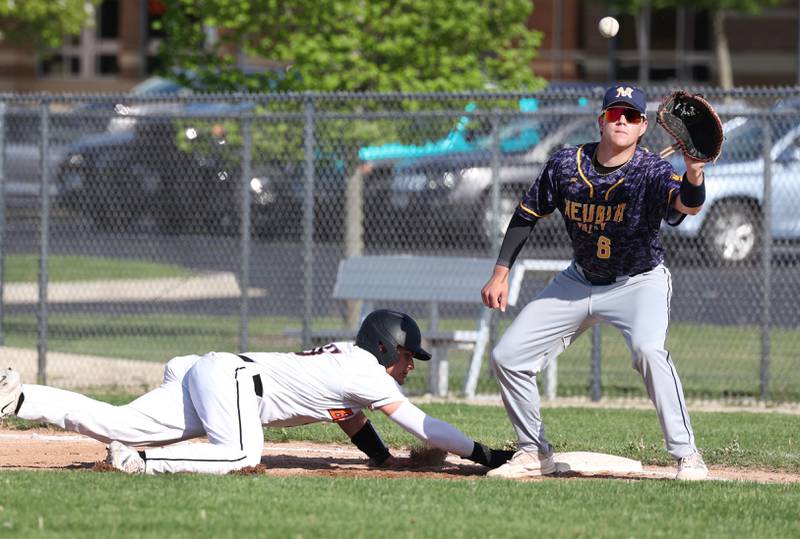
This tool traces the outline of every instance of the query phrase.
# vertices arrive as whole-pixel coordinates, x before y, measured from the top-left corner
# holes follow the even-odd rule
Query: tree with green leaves
[[[66,37],[79,34],[87,25],[93,24],[95,8],[102,0],[0,0],[0,31],[4,40],[17,44],[25,44],[32,43],[38,50],[59,47]]]
[[[286,3],[273,0],[170,0],[160,25],[166,37],[160,52],[163,66],[173,74],[188,75],[183,82],[217,90],[243,89],[253,90],[379,92],[445,92],[495,89],[536,91],[545,84],[530,68],[542,35],[526,26],[533,9],[533,0],[327,0],[295,0]],[[315,167],[330,153],[347,168],[347,255],[361,253],[361,215],[363,179],[356,155],[358,147],[398,139],[405,122],[393,121],[334,120],[316,126]],[[260,122],[254,128],[253,139],[259,158],[295,161],[304,158],[302,123]],[[281,69],[252,74],[241,69],[241,57],[260,60]],[[336,106],[361,112],[372,106],[385,107],[386,104],[344,101]],[[292,104],[266,103],[256,112],[261,113]],[[406,99],[399,106],[410,111],[420,103]],[[454,120],[443,118],[443,125],[452,125]]]
[[[776,6],[785,0],[675,0],[674,3],[698,9],[707,8],[711,12],[714,49],[719,76],[718,84],[726,90],[734,87],[732,66],[727,37],[725,33],[725,15],[728,10],[745,12],[752,14],[760,14],[764,8]]]
[[[170,0],[161,24],[166,36],[161,52],[165,66],[195,73],[207,87],[248,87],[254,90],[269,88],[288,90],[404,92],[457,91],[495,89],[536,90],[545,83],[533,74],[530,65],[541,39],[540,33],[528,28],[526,23],[533,8],[531,0],[311,0],[280,2],[272,0]],[[247,74],[238,69],[240,54],[262,59],[285,69],[285,73],[272,74],[272,80],[264,80],[265,74]]]
[[[752,14],[759,14],[766,8],[779,5],[786,0],[596,0],[622,11],[635,15],[639,13],[648,5],[656,9],[685,7],[697,11],[706,9],[710,12],[712,23],[712,39],[717,69],[719,86],[725,89],[733,88],[733,73],[727,37],[724,28],[726,11],[737,11]]]

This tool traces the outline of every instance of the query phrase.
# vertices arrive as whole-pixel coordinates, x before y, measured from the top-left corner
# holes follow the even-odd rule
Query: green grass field
[[[48,260],[48,272],[49,280],[53,282],[97,280],[102,279],[140,279],[174,277],[185,277],[191,274],[189,270],[181,266],[160,264],[132,259],[116,259],[105,257],[98,257],[63,255],[51,255]],[[38,255],[11,254],[5,257],[5,279],[7,283],[24,282],[34,282],[38,281],[39,260]]]
[[[800,489],[795,485],[770,485],[742,482],[679,483],[665,480],[555,479],[533,482],[493,480],[480,477],[466,479],[233,476],[209,477],[186,475],[148,477],[80,471],[7,471],[0,474],[0,481],[7,486],[0,495],[0,535],[8,537],[258,537],[533,537],[797,537],[800,532]],[[694,413],[693,420],[698,443],[711,467],[731,466],[800,472],[800,417],[776,414],[734,413]],[[669,463],[653,411],[562,408],[543,410],[550,437],[558,451],[587,450],[609,452],[656,464]],[[430,414],[451,422],[471,436],[498,446],[514,436],[502,407],[428,404],[421,406]],[[319,424],[292,429],[266,429],[266,441],[304,440],[347,443],[342,432],[331,424]],[[377,413],[370,416],[391,447],[409,446],[414,439]],[[125,402],[126,396],[116,396],[110,401]]]
[[[426,479],[340,479],[313,477],[186,476],[146,477],[70,472],[8,472],[1,475],[7,486],[0,515],[0,533],[5,537],[312,537],[550,537],[562,538],[668,537],[797,537],[800,532],[797,516],[800,492],[795,486],[718,483],[686,484],[664,481],[625,482],[609,480],[575,481],[514,482],[480,479],[465,481]]]
[[[171,314],[132,315],[125,313],[110,313],[103,315],[66,314],[50,314],[48,328],[48,349],[54,351],[158,362],[165,362],[173,356],[191,353],[203,353],[213,350],[236,351],[239,345],[239,318],[235,316],[198,316]],[[252,350],[285,351],[296,350],[298,346],[296,342],[278,337],[286,328],[299,328],[300,320],[280,317],[253,318],[250,324],[251,346]],[[6,315],[5,320],[5,345],[35,349],[37,334],[37,321],[34,315]]]
[[[54,351],[160,362],[177,355],[215,350],[239,350],[239,311],[222,316],[161,313],[132,315],[128,312],[102,312],[102,305],[95,314],[62,314],[51,308],[48,327],[48,349]],[[761,334],[756,326],[719,326],[672,322],[667,346],[682,378],[686,395],[691,398],[747,399],[760,398]],[[192,273],[185,268],[134,260],[73,256],[52,256],[48,267],[52,281],[184,277]],[[797,358],[800,354],[800,330],[775,328],[770,334],[769,398],[776,401],[800,401],[800,371],[797,367]],[[630,356],[622,337],[612,327],[602,326],[602,393],[608,397],[644,397],[644,388],[638,374],[630,366]],[[558,395],[563,396],[588,395],[590,391],[591,357],[591,339],[587,335],[574,342],[559,358]],[[283,337],[285,329],[300,329],[300,318],[270,317],[253,317],[249,326],[250,350],[293,351],[301,347],[299,340]],[[36,315],[5,314],[2,340],[8,346],[35,348],[37,336]],[[38,261],[36,255],[9,255],[5,257],[7,282],[33,281],[37,279]],[[468,364],[468,353],[455,351],[450,354],[450,387],[456,391],[462,387]],[[498,388],[488,368],[487,353],[478,387],[479,393],[498,393]],[[418,361],[419,372],[409,380],[408,389],[413,394],[425,393],[426,365]],[[441,329],[470,328],[475,322],[465,319],[442,319]],[[314,319],[314,328],[342,326],[341,318]],[[497,329],[500,335],[511,319],[503,316]]]
[[[131,315],[126,313],[53,315],[49,316],[48,349],[55,351],[162,362],[176,355],[221,350],[237,351],[239,344],[239,319],[237,315],[211,317],[198,315],[170,314]],[[758,329],[744,326],[728,327],[672,323],[668,344],[688,397],[709,398],[751,398],[759,396],[760,336]],[[612,327],[604,326],[602,332],[602,395],[612,397],[645,397],[643,382],[630,365],[630,356],[622,337]],[[775,329],[771,334],[770,395],[773,400],[800,401],[800,370],[797,365],[800,344],[800,330]],[[589,395],[591,366],[591,339],[585,335],[572,344],[559,358],[559,396]],[[300,348],[299,340],[282,337],[284,330],[300,328],[300,319],[283,317],[254,317],[250,324],[250,350],[292,351]],[[18,347],[36,348],[37,319],[32,315],[5,315],[5,344]],[[450,387],[455,390],[462,387],[468,364],[469,353],[456,351],[450,354]],[[409,381],[408,390],[417,394],[425,391],[427,364],[418,361],[418,371]],[[485,359],[478,389],[479,393],[497,393],[498,389]],[[469,321],[446,320],[445,327],[469,327]],[[342,321],[331,319],[316,320],[319,327],[332,326]]]

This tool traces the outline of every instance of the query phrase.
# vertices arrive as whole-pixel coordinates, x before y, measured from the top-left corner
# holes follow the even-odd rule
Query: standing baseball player
[[[338,342],[300,353],[215,353],[175,357],[166,364],[162,385],[125,406],[113,406],[76,393],[46,386],[21,384],[18,373],[10,369],[0,372],[0,418],[13,413],[26,420],[44,421],[109,443],[107,462],[126,473],[160,473],[193,472],[220,474],[260,463],[264,443],[263,426],[286,427],[322,421],[334,421],[375,464],[390,465],[394,458],[364,413],[363,409],[378,409],[409,432],[433,446],[494,468],[510,459],[512,452],[495,450],[473,441],[452,425],[428,416],[405,397],[400,388],[414,365],[414,359],[429,360],[431,355],[421,347],[421,333],[414,319],[403,313],[380,309],[367,315],[360,328],[355,342]],[[207,435],[209,443],[168,444]],[[130,446],[167,446],[137,451]]]
[[[658,235],[662,219],[677,226],[686,214],[698,214],[705,199],[703,163],[684,156],[687,171],[681,178],[668,162],[637,145],[647,128],[645,92],[636,86],[620,85],[607,89],[598,121],[601,141],[558,151],[550,159],[522,199],[508,226],[494,271],[481,293],[484,304],[504,311],[507,303],[509,270],[538,220],[559,209],[573,246],[573,263],[556,277],[533,301],[523,308],[494,349],[492,359],[507,412],[519,438],[519,451],[506,463],[487,475],[510,478],[546,475],[556,470],[541,417],[536,375],[586,329],[603,320],[620,330],[631,352],[633,368],[641,374],[649,396],[655,406],[669,453],[678,461],[677,479],[706,479],[708,470],[696,447],[679,377],[665,345],[672,288],[670,271],[664,266],[664,249]]]

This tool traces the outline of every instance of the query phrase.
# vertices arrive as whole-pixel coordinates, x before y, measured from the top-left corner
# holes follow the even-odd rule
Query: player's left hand
[[[678,90],[666,96],[658,108],[656,120],[676,141],[674,148],[680,148],[684,154],[688,154],[696,160],[708,162],[716,160],[721,152],[724,138],[721,120],[711,104],[698,94],[690,94],[682,90]]]
[[[688,154],[684,152],[683,156],[686,167],[688,179],[693,183],[698,184],[703,175],[703,170],[706,163],[693,158]]]

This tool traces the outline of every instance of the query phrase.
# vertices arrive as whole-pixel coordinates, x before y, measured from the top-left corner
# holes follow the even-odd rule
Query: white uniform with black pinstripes
[[[618,278],[617,282],[604,286],[592,286],[582,274],[578,265],[574,263],[562,272],[530,303],[520,312],[494,349],[493,362],[506,409],[519,438],[519,446],[521,450],[547,452],[549,447],[540,413],[540,402],[535,375],[540,372],[578,336],[596,323],[603,321],[615,326],[623,335],[632,355],[632,366],[642,375],[649,396],[656,408],[669,453],[677,459],[696,452],[695,440],[683,396],[683,388],[665,345],[669,319],[669,305],[672,289],[670,271],[662,264],[649,271],[635,276]]]
[[[146,473],[184,472],[223,473],[260,463],[264,442],[262,425],[281,427],[324,421],[345,420],[365,408],[372,409],[406,399],[397,383],[371,354],[349,342],[332,344],[299,354],[277,353],[249,353],[246,360],[235,354],[211,352],[203,356],[192,355],[175,357],[166,364],[163,384],[127,405],[115,406],[72,392],[46,386],[23,385],[24,400],[18,415],[24,419],[43,421],[82,433],[104,442],[115,440],[130,446],[161,446],[206,435],[210,443],[177,444],[145,450]]]
[[[188,371],[184,381],[184,393],[191,401],[192,412],[199,417],[210,443],[172,446],[145,450],[146,473],[200,472],[205,473],[223,473],[260,463],[264,442],[262,425],[277,427],[295,426],[322,421],[337,421],[347,419],[364,408],[375,408],[405,399],[398,385],[372,355],[350,343],[333,343],[301,354],[287,353],[246,353],[246,358],[226,353],[211,353],[204,356]]]

